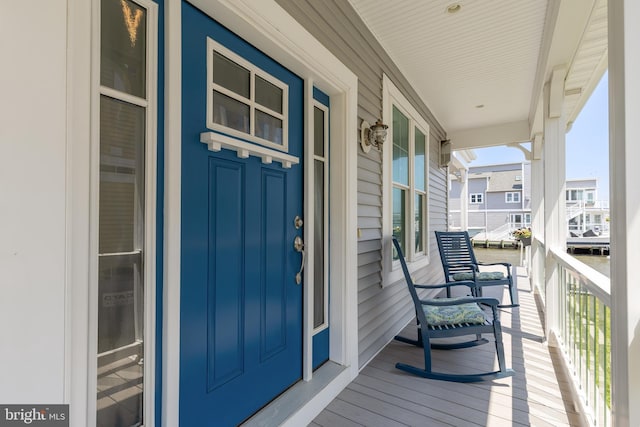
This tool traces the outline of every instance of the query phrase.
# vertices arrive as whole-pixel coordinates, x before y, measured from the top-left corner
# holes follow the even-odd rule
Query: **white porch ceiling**
[[[569,122],[573,121],[605,70],[607,61],[606,0],[428,0],[349,0],[362,19],[451,137],[455,149],[472,148],[527,140],[542,129],[542,88],[554,68],[564,65],[567,69],[565,110]],[[447,13],[447,7],[457,3],[462,7],[457,13]]]

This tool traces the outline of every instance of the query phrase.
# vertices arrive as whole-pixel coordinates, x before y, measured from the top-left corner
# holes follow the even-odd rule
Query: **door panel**
[[[290,224],[285,224],[286,218],[286,175],[280,171],[263,170],[262,175],[263,192],[262,233],[261,269],[263,270],[260,293],[261,313],[260,323],[261,333],[261,346],[260,350],[261,360],[266,360],[286,347],[286,287],[287,281],[282,266],[286,264],[286,255],[291,246],[286,240],[286,230]]]
[[[183,28],[182,192],[180,406],[181,426],[236,425],[249,417],[302,377],[302,286],[295,283],[295,276],[302,260],[292,245],[297,232],[292,221],[296,215],[302,215],[302,163],[284,169],[279,162],[268,164],[256,157],[240,158],[231,150],[211,151],[200,140],[200,132],[207,132],[207,37],[288,86],[288,154],[302,159],[303,84],[301,79],[184,1],[182,8]],[[231,110],[225,109],[218,122],[230,125]],[[220,108],[211,114],[222,114]],[[262,123],[262,131],[270,128]]]
[[[238,245],[229,245],[228,242],[238,242],[243,240],[244,184],[244,169],[242,164],[211,158],[209,162],[209,204],[208,209],[210,213],[209,242],[208,251],[209,255],[208,275],[211,279],[207,282],[208,358],[208,391],[212,390],[232,379],[242,374],[244,354],[244,288],[243,284],[244,258],[242,248]],[[234,283],[240,286],[215,286],[219,283]],[[216,209],[216,206],[225,206],[225,209]]]

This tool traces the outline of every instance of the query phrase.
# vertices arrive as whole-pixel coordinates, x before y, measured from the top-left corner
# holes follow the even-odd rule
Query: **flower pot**
[[[520,240],[521,241],[523,246],[530,246],[531,244],[531,237],[521,237]]]

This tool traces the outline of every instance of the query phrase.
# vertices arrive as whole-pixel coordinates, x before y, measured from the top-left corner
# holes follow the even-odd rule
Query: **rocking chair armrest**
[[[470,288],[475,288],[479,286],[473,281],[466,280],[464,281],[460,281],[440,284],[432,285],[426,285],[414,284],[414,287],[420,289],[437,289],[450,288],[456,286],[466,286]]]
[[[478,262],[478,265],[486,266],[501,265],[507,267],[509,270],[512,266],[512,264],[507,262],[498,262],[492,263]]]
[[[470,263],[465,263],[447,264],[445,263],[444,265],[449,268],[468,267],[472,268],[473,270],[477,270],[477,268],[478,264]]]
[[[488,305],[493,307],[497,307],[500,303],[498,299],[490,297],[475,297],[473,298],[474,302],[479,303],[486,305]]]

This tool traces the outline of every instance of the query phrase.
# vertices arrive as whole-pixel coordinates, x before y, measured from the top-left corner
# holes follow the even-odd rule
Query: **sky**
[[[598,177],[598,200],[608,200],[609,194],[608,107],[608,76],[606,72],[600,82],[578,116],[571,129],[566,135],[566,175],[567,179]],[[524,155],[519,149],[508,147],[490,147],[492,148],[474,149],[477,159],[472,162],[470,166],[515,162],[524,161]]]

